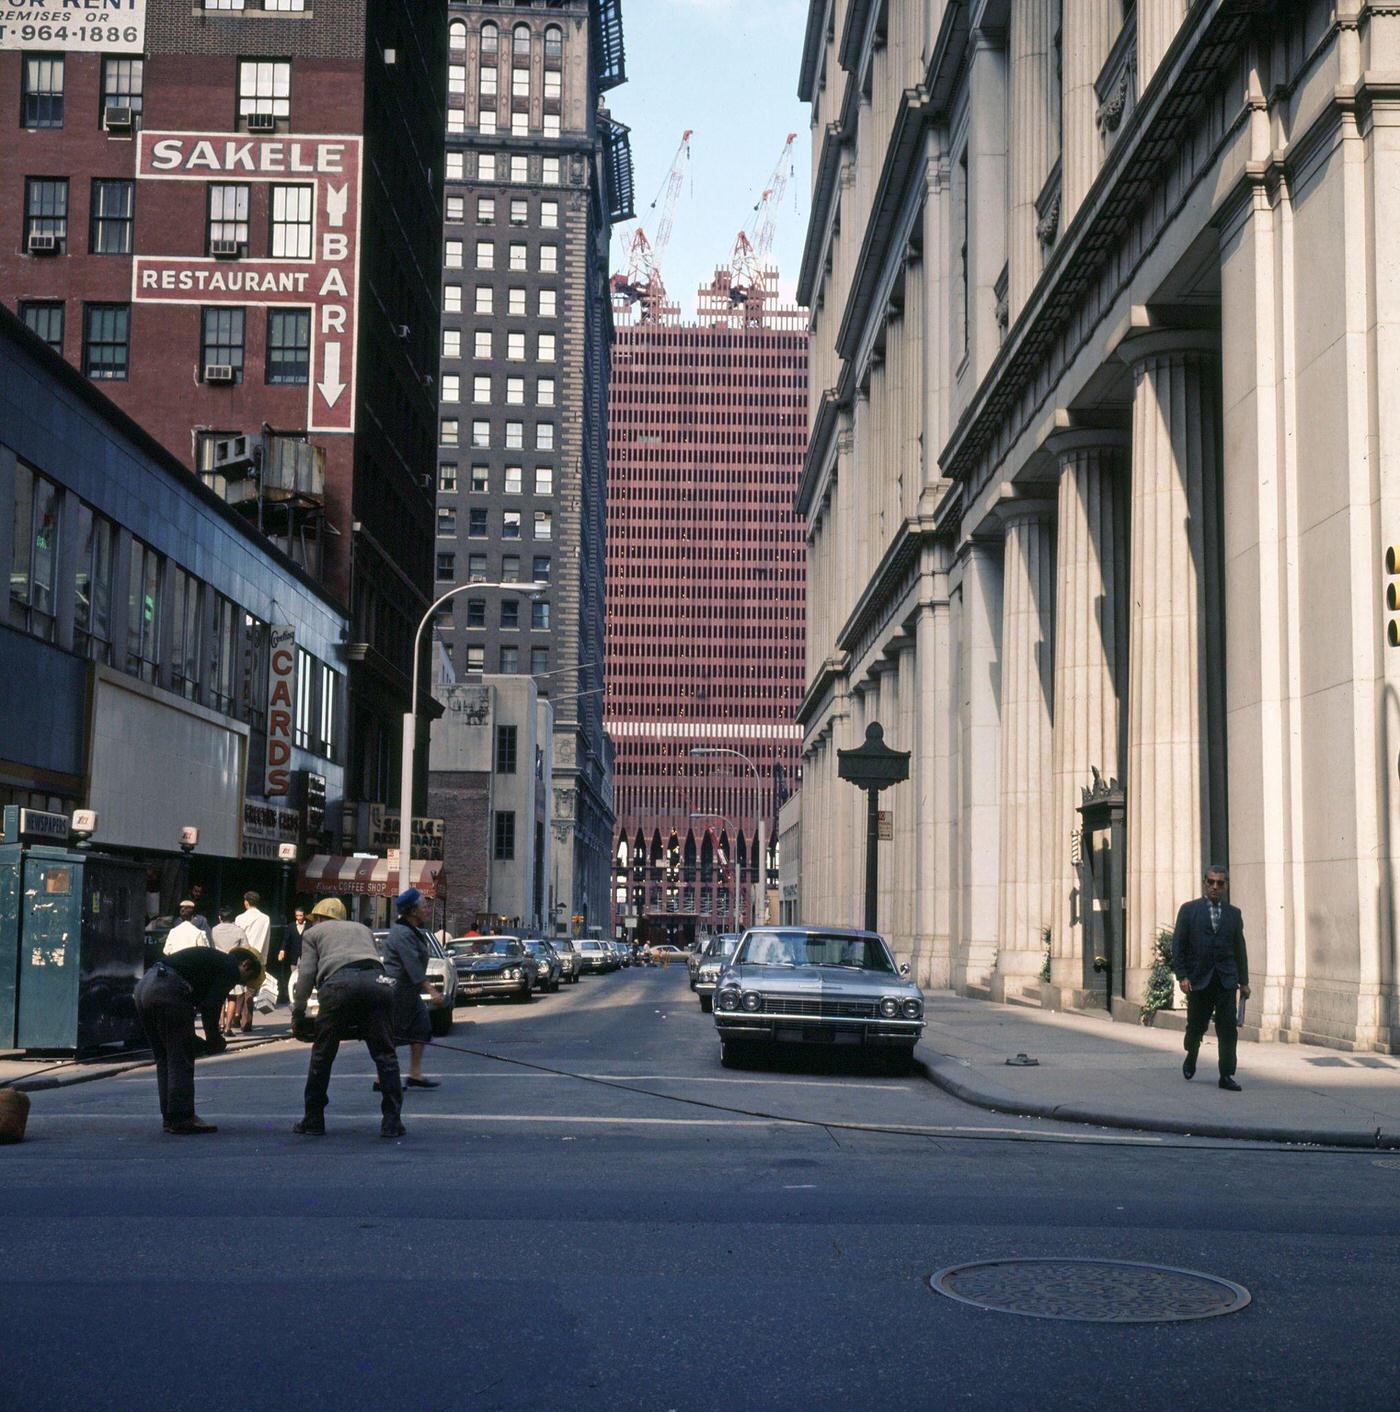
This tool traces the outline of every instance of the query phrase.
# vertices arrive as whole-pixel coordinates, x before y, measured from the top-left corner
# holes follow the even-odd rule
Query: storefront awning
[[[302,891],[323,895],[372,895],[393,896],[402,890],[397,871],[385,858],[361,858],[332,855],[315,855],[303,867],[300,883]],[[409,868],[409,879],[427,898],[434,898],[445,893],[446,885],[442,861],[414,859]]]

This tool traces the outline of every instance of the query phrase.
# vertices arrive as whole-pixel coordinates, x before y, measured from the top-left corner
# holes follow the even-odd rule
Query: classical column
[[[1081,789],[1091,783],[1094,768],[1107,778],[1122,779],[1123,698],[1128,663],[1128,545],[1126,457],[1130,437],[1122,430],[1077,430],[1054,432],[1045,444],[1060,468],[1057,526],[1057,586],[1054,679],[1055,724],[1052,757],[1053,791],[1052,858],[1052,983],[1065,992],[1082,988],[1084,931],[1078,870],[1072,856],[1071,837],[1080,826]]]
[[[1042,265],[1041,246],[1036,234],[1037,216],[1035,204],[1058,154],[1060,94],[1058,90],[1054,43],[1061,0],[1019,0],[1010,9],[1009,40],[1011,102],[1009,156],[1009,321],[1014,322],[1039,277]]]
[[[1043,501],[1009,502],[998,508],[1006,528],[1003,559],[1000,749],[1000,820],[997,989],[1015,992],[1035,977],[1042,963],[1043,929],[1050,925],[1050,837],[1053,642],[1054,634],[1054,505]]]
[[[1140,996],[1159,929],[1171,926],[1180,903],[1198,894],[1204,864],[1226,861],[1223,711],[1223,569],[1220,550],[1220,375],[1216,335],[1166,330],[1130,336],[1118,350],[1134,373],[1130,570],[1129,673],[1127,743],[1126,996],[1131,1002]]]
[[[1063,5],[1062,42],[1063,146],[1061,229],[1067,227],[1096,177],[1102,158],[1102,142],[1096,124],[1098,101],[1095,86],[1121,24],[1121,0],[1071,0]]]
[[[1187,0],[1137,0],[1138,92],[1144,91],[1180,27],[1187,8]]]
[[[916,898],[917,876],[917,782],[912,768],[910,778],[894,789],[896,855],[898,859],[896,908],[900,945],[911,955],[917,943],[917,913]],[[911,752],[911,764],[916,743],[917,673],[916,641],[912,635],[902,638],[898,659],[899,675],[899,715],[897,748]]]

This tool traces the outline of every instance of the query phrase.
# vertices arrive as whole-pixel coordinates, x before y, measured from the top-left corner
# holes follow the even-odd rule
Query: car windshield
[[[735,935],[721,935],[712,939],[704,954],[706,958],[722,958],[732,956],[737,948],[739,941],[739,937]]]
[[[893,973],[895,967],[882,941],[876,937],[785,931],[755,931],[747,934],[736,958],[739,963],[752,965],[837,967]]]
[[[550,949],[545,942],[538,941],[528,941],[524,943],[526,947],[532,954],[537,955],[548,954]]]
[[[454,943],[453,949],[455,954],[469,956],[519,956],[523,954],[523,948],[519,942],[508,938],[483,938]]]

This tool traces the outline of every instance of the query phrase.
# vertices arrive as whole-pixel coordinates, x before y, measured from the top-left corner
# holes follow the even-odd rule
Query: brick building
[[[760,820],[765,826],[765,889],[775,882],[776,809],[797,784],[801,737],[794,718],[803,687],[805,556],[803,524],[791,508],[806,445],[807,345],[806,311],[777,302],[777,272],[769,270],[760,285],[741,292],[726,268],[700,294],[698,319],[683,323],[673,303],[651,309],[620,291],[611,388],[606,723],[617,749],[614,910],[635,917],[653,935],[682,936],[732,920],[736,866],[742,869],[742,918],[751,919],[758,872]],[[753,764],[731,756],[692,757],[692,748],[735,750]]]
[[[96,24],[75,22],[67,9],[31,38],[22,24],[0,25],[0,206],[14,217],[0,249],[0,298],[170,451],[255,523],[352,613],[342,659],[349,667],[348,729],[339,745],[350,800],[383,801],[394,797],[413,630],[432,584],[432,514],[446,17],[444,7],[367,0],[135,0]],[[33,0],[26,10],[61,10]]]
[[[609,117],[601,96],[625,80],[618,0],[556,0],[536,6],[453,2],[449,20],[447,173],[443,270],[436,573],[439,593],[456,584],[539,581],[547,587],[533,598],[492,589],[458,595],[441,624],[457,673],[531,674],[554,705],[551,917],[584,928],[609,926],[609,862],[613,824],[611,748],[602,726],[607,351],[612,335],[607,263],[611,225],[631,214],[632,176],[627,130]]]

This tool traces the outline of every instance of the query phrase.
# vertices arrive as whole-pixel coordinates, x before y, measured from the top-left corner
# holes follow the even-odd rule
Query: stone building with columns
[[[886,794],[894,835],[882,846],[879,922],[924,984],[1136,1016],[1159,933],[1198,890],[1205,863],[1227,863],[1251,948],[1251,1019],[1263,1035],[1366,1049],[1400,1049],[1396,927],[1400,650],[1386,648],[1384,542],[1400,537],[1400,287],[1386,237],[1400,219],[1400,9],[1346,0],[811,0],[799,84],[812,112],[813,202],[797,298],[811,310],[809,447],[796,503],[809,535],[800,908],[803,921],[854,922],[861,918],[864,820],[861,796],[837,778],[837,755],[878,719],[891,746],[912,751],[910,782]]]

